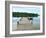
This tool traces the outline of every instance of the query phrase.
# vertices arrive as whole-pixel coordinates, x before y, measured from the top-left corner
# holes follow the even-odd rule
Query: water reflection
[[[40,17],[33,17],[33,19],[31,20],[28,19],[32,26],[33,25],[35,28],[36,30],[38,28],[39,30],[40,26]],[[18,21],[18,23],[19,25],[19,21],[22,21],[20,19],[22,18],[20,17],[12,17],[12,21],[13,29]]]
[[[32,24],[40,24],[40,17],[34,17],[30,20],[28,17],[29,22],[32,22]],[[12,20],[13,24],[15,22],[21,21],[21,17],[13,17]]]

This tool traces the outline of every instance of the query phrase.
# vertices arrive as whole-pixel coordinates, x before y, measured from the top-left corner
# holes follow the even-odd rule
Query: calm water
[[[32,23],[33,21],[32,25],[37,28],[40,28],[40,17],[33,17],[33,19]],[[12,17],[12,19],[13,29],[15,27],[15,23],[21,19],[21,17],[17,18],[19,17]]]
[[[18,21],[22,18],[20,17],[12,17],[12,21],[13,23]]]
[[[40,17],[33,17],[33,24],[39,24],[40,22]],[[13,23],[18,21],[22,18],[20,17],[12,17],[12,21]]]
[[[39,24],[40,22],[40,17],[34,17],[33,20],[33,24]]]
[[[40,17],[34,17],[33,20],[33,25],[35,28],[36,29],[40,29]]]

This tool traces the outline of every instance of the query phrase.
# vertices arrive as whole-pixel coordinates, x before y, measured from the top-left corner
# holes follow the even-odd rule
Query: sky
[[[41,9],[40,7],[13,7],[12,10],[12,12],[23,12],[32,13],[36,13],[40,15]]]

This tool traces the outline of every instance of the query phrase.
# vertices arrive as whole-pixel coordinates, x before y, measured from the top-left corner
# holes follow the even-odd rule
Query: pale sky
[[[40,7],[13,7],[12,10],[12,12],[23,12],[32,13],[36,13],[40,15],[41,9]]]

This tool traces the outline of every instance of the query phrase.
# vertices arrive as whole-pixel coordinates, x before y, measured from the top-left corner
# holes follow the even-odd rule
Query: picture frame
[[[44,28],[46,27],[44,26],[45,20],[44,18],[46,17],[44,15],[45,15],[45,6],[44,3],[37,3],[37,2],[22,2],[22,1],[5,1],[5,37],[32,36],[32,35],[44,35],[45,34]],[[17,28],[17,27],[14,26],[14,27],[12,25],[13,22],[12,22],[13,21],[11,16],[12,16],[12,12],[16,12],[16,11],[14,11],[14,9],[17,10],[17,13],[18,11],[22,12],[24,9],[26,12],[29,9],[30,11],[34,9],[35,10],[37,9],[40,8],[40,11],[41,13],[39,13],[40,14],[40,19],[41,21],[40,21],[40,26],[39,29],[38,29],[36,31],[33,29],[33,30],[29,30],[29,29],[28,30],[27,29],[26,30],[23,28],[24,30],[21,29],[21,30],[19,29],[19,30],[12,31],[12,29],[14,29],[14,27]],[[15,15],[13,15],[13,16],[16,16],[16,17],[28,17],[28,16],[30,17],[28,14],[26,16],[22,14],[21,15],[18,14],[18,15],[15,13]],[[20,9],[20,10],[17,10],[17,9]],[[32,13],[32,16],[34,17]],[[38,9],[37,12],[39,11]],[[29,8],[27,9],[27,7]],[[37,7],[36,9],[35,7]],[[30,8],[32,8],[31,10]],[[22,9],[23,6],[23,9]],[[15,8],[14,7],[15,7]],[[26,9],[27,9],[27,10]],[[13,11],[12,10],[13,10]],[[20,10],[21,10],[21,11]],[[23,16],[22,15],[23,15]],[[22,22],[21,22],[22,23]],[[34,22],[35,23],[35,22]],[[29,24],[28,24],[29,25]],[[19,26],[19,25],[18,25]],[[26,25],[25,26],[26,26]],[[23,27],[23,26],[22,26]],[[13,28],[12,27],[13,27]],[[30,27],[31,28],[31,27]],[[33,31],[34,30],[34,31]]]

